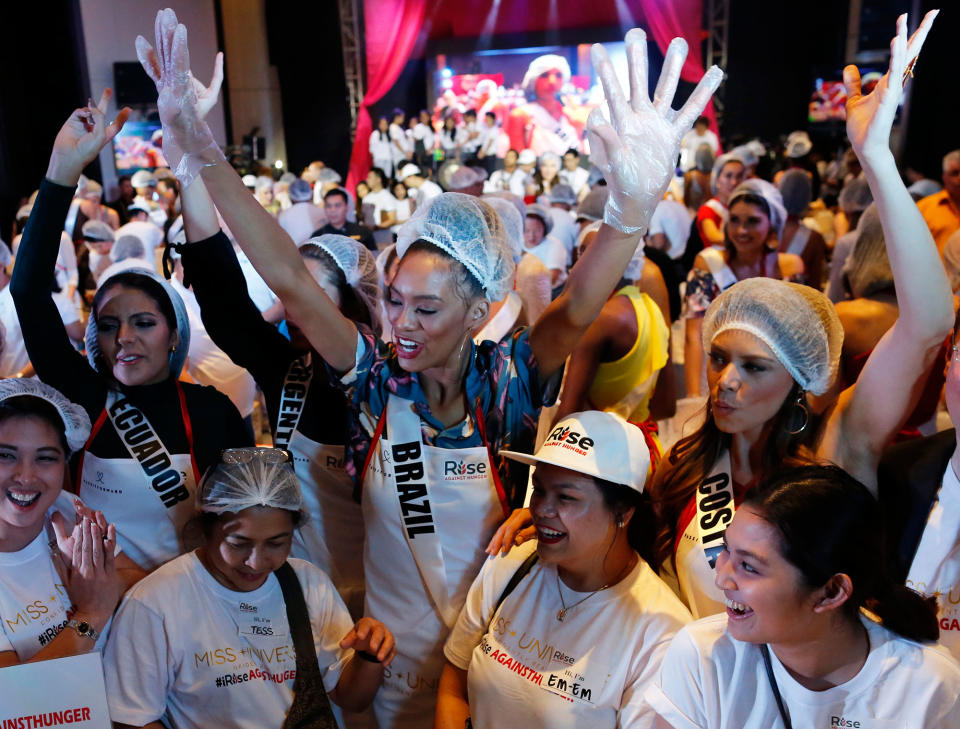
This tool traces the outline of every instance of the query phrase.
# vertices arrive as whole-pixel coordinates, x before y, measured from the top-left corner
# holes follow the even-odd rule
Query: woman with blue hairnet
[[[200,547],[162,566],[131,589],[116,615],[103,659],[110,714],[115,727],[198,729],[248,729],[285,726],[336,727],[335,708],[359,711],[369,706],[395,653],[393,636],[381,622],[365,616],[354,623],[327,574],[308,562],[290,557],[295,531],[309,518],[288,452],[272,448],[227,448],[205,476],[195,501],[199,515],[191,526],[200,538]]]
[[[57,134],[46,175],[22,240],[10,288],[16,306],[26,347],[38,376],[84,408],[94,424],[75,471],[75,489],[89,507],[103,512],[116,526],[118,542],[130,559],[149,570],[181,553],[180,532],[194,512],[193,498],[201,471],[216,460],[221,448],[252,444],[252,436],[233,403],[214,388],[181,383],[177,380],[189,351],[189,322],[183,301],[164,280],[148,270],[125,271],[102,282],[93,302],[86,335],[86,359],[71,345],[49,291],[49,276],[58,250],[61,226],[82,170],[119,131],[129,112],[125,109],[109,125],[104,115],[111,95],[107,89],[98,104],[75,110]]]
[[[420,727],[432,713],[443,660],[441,647],[484,556],[484,547],[499,521],[522,502],[525,477],[491,454],[503,447],[532,451],[539,409],[553,400],[565,360],[624,272],[671,177],[680,141],[720,81],[720,69],[711,69],[680,112],[670,109],[687,46],[677,38],[668,52],[655,103],[647,98],[645,35],[634,29],[627,36],[633,94],[626,100],[603,48],[594,46],[594,66],[599,70],[610,108],[610,123],[598,109],[592,120],[594,158],[602,165],[610,193],[597,240],[572,270],[565,290],[533,325],[499,342],[472,343],[471,336],[487,320],[491,302],[501,300],[510,288],[514,266],[498,215],[482,200],[455,193],[442,194],[417,211],[397,235],[398,268],[387,292],[387,312],[394,340],[381,352],[373,336],[344,316],[313,279],[290,242],[245,191],[235,172],[227,165],[198,114],[188,79],[185,27],[170,27],[172,58],[159,81],[161,118],[186,153],[179,167],[185,188],[199,175],[232,230],[292,318],[347,391],[353,416],[348,435],[347,466],[361,487],[366,536],[364,555],[367,612],[389,623],[397,635],[400,653],[373,706],[380,727]]]

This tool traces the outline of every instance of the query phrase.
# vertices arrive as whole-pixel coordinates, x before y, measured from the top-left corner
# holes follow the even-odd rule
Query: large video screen
[[[589,44],[571,46],[549,46],[481,51],[463,55],[445,54],[434,57],[432,98],[434,123],[438,127],[448,115],[458,124],[467,109],[476,110],[481,124],[487,111],[495,114],[502,131],[497,150],[500,157],[508,148],[531,149],[539,155],[546,151],[562,153],[571,147],[586,151],[584,132],[588,115],[603,99],[602,90],[591,63]],[[626,51],[624,42],[604,43],[624,90],[628,94]],[[650,69],[654,79],[660,69]]]
[[[815,122],[846,121],[845,108],[847,97],[842,78],[838,75],[835,79],[816,78],[814,84],[814,89],[808,107],[808,122]],[[861,69],[861,92],[864,96],[873,90],[882,77],[882,73],[875,70]]]
[[[161,125],[159,121],[128,121],[114,139],[113,144],[115,164],[118,174],[131,175],[140,170],[152,171],[157,168],[168,166],[161,149]]]

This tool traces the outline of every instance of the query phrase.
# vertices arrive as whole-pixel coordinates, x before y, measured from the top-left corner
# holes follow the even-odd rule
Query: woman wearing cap
[[[696,211],[696,227],[704,248],[724,246],[725,241],[725,227],[728,216],[728,205],[731,195],[744,178],[745,166],[740,158],[733,154],[720,155],[715,161],[710,179],[710,184],[713,196]]]
[[[589,411],[570,415],[557,423],[535,455],[500,451],[506,457],[536,466],[530,505],[539,540],[514,548],[507,557],[487,560],[473,584],[456,624],[445,644],[446,663],[440,684],[435,726],[439,729],[460,729],[468,718],[475,729],[503,726],[621,728],[650,727],[654,713],[643,701],[644,691],[657,677],[661,660],[673,635],[690,619],[688,611],[642,558],[650,543],[648,505],[641,497],[650,459],[641,431],[612,413]]]
[[[201,179],[184,189],[183,200],[186,241],[178,246],[186,278],[193,287],[208,334],[234,362],[250,371],[264,394],[275,446],[291,450],[310,521],[296,532],[292,554],[309,560],[329,575],[353,615],[361,614],[363,589],[363,519],[351,479],[344,467],[345,428],[347,421],[347,403],[342,389],[334,385],[322,360],[293,321],[289,321],[290,341],[264,320],[246,292],[243,276],[229,240],[220,229],[217,213]],[[375,260],[362,244],[344,236],[330,234],[312,238],[300,246],[299,252],[308,270],[343,314],[375,335],[379,334],[379,284]]]
[[[392,625],[401,651],[373,706],[380,726],[419,727],[434,710],[436,684],[443,666],[442,641],[452,626],[483,556],[483,546],[507,508],[521,500],[522,473],[512,476],[504,460],[490,457],[500,446],[531,450],[540,406],[551,401],[562,363],[628,264],[668,179],[681,135],[701,110],[718,79],[718,68],[709,73],[680,113],[668,110],[686,47],[679,38],[669,47],[656,108],[646,98],[645,85],[636,84],[632,107],[624,97],[603,48],[595,46],[594,59],[610,99],[615,129],[595,116],[598,143],[618,152],[604,170],[611,192],[599,238],[575,268],[564,292],[531,327],[501,342],[474,346],[469,337],[486,319],[490,302],[504,297],[514,270],[497,213],[479,199],[450,192],[434,199],[406,223],[397,242],[400,265],[389,289],[387,310],[395,341],[380,354],[373,339],[337,310],[267,215],[244,192],[236,176],[210,144],[211,136],[197,116],[179,70],[187,67],[184,27],[171,28],[173,56],[161,78],[161,116],[187,153],[182,164],[185,180],[198,174],[241,243],[327,366],[341,375],[353,411],[346,460],[361,487],[366,533],[365,564],[367,612]],[[644,34],[634,30],[626,37],[636,80],[645,74]],[[642,153],[633,131],[644,128]],[[168,105],[165,83],[177,89]]]
[[[806,395],[826,393],[836,375],[844,335],[830,300],[811,287],[760,277],[741,281],[719,296],[703,318],[703,346],[709,354],[707,373],[709,392],[705,424],[671,448],[654,477],[650,492],[660,520],[656,560],[668,574],[676,571],[679,592],[696,618],[723,611],[723,596],[714,582],[714,568],[724,533],[737,505],[753,485],[785,465],[812,458],[837,464],[875,492],[878,458],[914,405],[919,381],[933,362],[953,323],[952,298],[943,267],[929,231],[897,173],[888,144],[889,132],[901,93],[906,58],[917,56],[934,16],[930,13],[907,44],[904,18],[900,19],[889,71],[870,95],[861,96],[857,67],[846,67],[847,131],[874,194],[899,304],[899,318],[875,346],[855,384],[843,391],[821,417],[811,414]]]
[[[716,568],[716,585],[724,597],[726,611],[683,627],[663,657],[660,676],[644,695],[649,703],[671,726],[683,729],[766,729],[770,727],[902,727],[912,729],[952,729],[960,724],[960,666],[947,655],[922,642],[935,640],[939,630],[934,612],[925,598],[890,579],[883,569],[883,529],[876,500],[863,485],[835,466],[811,466],[781,473],[749,492],[726,532]]]
[[[202,535],[202,546],[165,564],[130,590],[115,618],[103,659],[110,713],[116,727],[163,728],[162,717],[175,729],[278,727],[297,717],[296,726],[335,726],[330,701],[345,709],[362,710],[372,699],[395,652],[392,634],[381,622],[363,616],[355,625],[326,574],[306,561],[288,558],[295,531],[306,517],[297,478],[284,452],[269,447],[224,450],[221,462],[206,475],[197,497],[197,526]]]
[[[751,179],[739,185],[731,195],[728,219],[724,225],[725,245],[723,250],[708,246],[698,254],[688,277],[684,303],[685,334],[684,365],[687,397],[700,396],[703,384],[704,356],[701,333],[704,313],[720,293],[739,281],[758,276],[794,281],[803,279],[803,262],[798,255],[777,252],[777,241],[786,218],[781,195],[773,185],[761,179]]]
[[[569,148],[580,149],[584,123],[570,116],[565,108],[560,95],[564,85],[570,80],[571,72],[569,64],[565,58],[554,54],[547,54],[534,59],[528,68],[521,85],[528,102],[513,109],[505,120],[504,131],[509,137],[511,147],[518,149],[532,149],[535,155],[550,151],[560,156]]]
[[[68,340],[46,286],[59,240],[59,228],[81,170],[120,129],[127,113],[108,126],[103,113],[111,94],[107,91],[98,106],[75,110],[57,135],[48,169],[22,242],[11,286],[27,350],[39,377],[82,406],[95,424],[83,449],[75,481],[77,492],[89,507],[101,511],[116,525],[118,541],[126,555],[148,570],[181,553],[180,530],[193,514],[193,497],[200,470],[214,462],[223,447],[251,444],[251,437],[234,405],[215,389],[176,382],[189,348],[189,326],[183,302],[163,280],[148,272],[125,272],[102,284],[94,300],[86,336],[87,358],[77,353]]]
[[[108,525],[102,515],[84,508],[62,491],[69,456],[82,448],[91,427],[85,411],[50,387],[32,379],[8,379],[0,382],[0,611],[0,667],[84,653],[97,647],[124,590],[144,574],[121,554],[115,558],[116,535],[113,525]]]

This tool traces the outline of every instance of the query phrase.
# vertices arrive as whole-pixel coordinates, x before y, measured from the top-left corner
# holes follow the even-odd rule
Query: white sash
[[[801,223],[789,244],[786,253],[797,255],[802,255],[806,247],[810,237],[811,229]]]
[[[386,479],[394,486],[403,532],[429,594],[448,629],[456,622],[458,611],[450,602],[440,538],[435,527],[431,510],[429,480],[419,418],[407,402],[395,397],[389,397],[386,416],[390,451],[389,456],[390,470]]]
[[[113,426],[133,461],[137,463],[149,488],[160,500],[169,519],[176,525],[181,525],[191,518],[195,510],[190,490],[184,482],[184,475],[177,469],[173,458],[144,414],[119,392],[109,391],[105,408]]]
[[[722,250],[716,247],[706,247],[699,253],[707,264],[709,271],[713,277],[721,291],[724,291],[738,281],[737,277],[727,263]]]
[[[701,544],[709,567],[714,568],[719,554],[723,549],[723,536],[734,515],[735,507],[729,452],[725,450],[718,459],[710,473],[700,484],[695,495],[696,503],[696,523]]]
[[[292,361],[284,380],[274,438],[275,448],[288,449],[293,435],[298,426],[312,377],[311,355],[309,352],[302,356]]]

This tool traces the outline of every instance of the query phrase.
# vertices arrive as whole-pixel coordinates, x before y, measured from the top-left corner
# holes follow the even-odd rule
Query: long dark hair
[[[863,606],[881,618],[885,627],[906,638],[918,641],[935,641],[940,636],[934,601],[892,580],[885,570],[885,539],[877,501],[865,486],[835,465],[804,467],[780,472],[750,492],[742,503],[778,530],[780,535],[779,553],[799,570],[808,586],[815,589],[821,587],[835,574],[846,574],[852,582],[853,592],[843,607],[853,620]]]
[[[320,247],[308,243],[300,247],[301,258],[316,260],[322,264],[325,272],[329,275],[336,285],[340,300],[340,311],[348,318],[357,323],[365,324],[373,330],[380,329],[375,324],[367,307],[347,281],[343,272],[330,255]]]
[[[66,438],[64,421],[56,408],[46,400],[39,397],[28,395],[20,395],[7,398],[0,402],[0,424],[10,418],[23,417],[32,417],[37,418],[49,424],[57,434],[65,459],[70,453]]]
[[[641,493],[628,486],[594,478],[594,482],[600,491],[606,506],[613,515],[615,520],[623,516],[632,507],[634,512],[627,526],[627,537],[630,547],[649,563],[653,556],[654,516],[649,496],[645,493]]]
[[[748,193],[742,193],[732,197],[728,206],[728,210],[732,209],[734,202],[744,202],[758,207],[763,211],[767,218],[772,231],[773,229],[773,222],[770,207],[766,200],[759,195]],[[728,256],[728,260],[732,262],[737,258],[737,251],[728,233],[726,225],[724,227],[724,246]],[[762,257],[765,261],[767,255],[778,253],[775,249],[771,249],[767,246],[765,240]]]
[[[679,518],[695,494],[700,480],[706,476],[722,453],[730,447],[731,436],[719,430],[714,420],[708,398],[704,424],[696,431],[678,441],[656,470],[649,490],[658,525],[654,541],[652,566],[657,570],[668,559],[672,559]],[[765,442],[761,464],[764,473],[773,473],[785,467],[796,466],[811,462],[806,447],[817,430],[818,423],[810,412],[807,426],[800,433],[791,433],[798,429],[796,401],[803,391],[798,384],[794,384],[777,413],[765,424],[763,434]]]
[[[132,271],[124,271],[109,278],[95,294],[92,304],[92,315],[97,319],[103,299],[107,292],[119,286],[139,290],[154,301],[172,332],[178,332],[176,314],[169,296],[161,284],[150,276]]]

